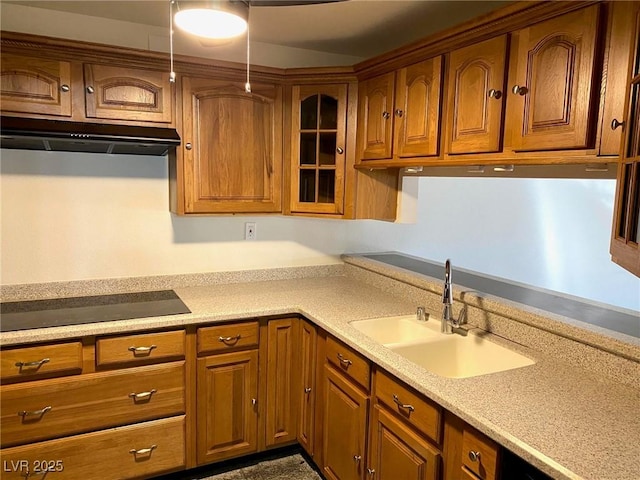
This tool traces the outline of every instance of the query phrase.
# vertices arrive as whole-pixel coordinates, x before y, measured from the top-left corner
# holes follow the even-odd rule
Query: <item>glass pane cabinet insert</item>
[[[293,88],[291,185],[291,211],[305,213],[342,214],[344,209],[344,183],[347,85],[323,85],[321,86],[297,86]]]

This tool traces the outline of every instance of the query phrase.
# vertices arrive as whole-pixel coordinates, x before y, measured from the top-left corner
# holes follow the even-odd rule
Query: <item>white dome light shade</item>
[[[177,12],[174,17],[175,24],[184,31],[202,37],[213,39],[220,39],[231,38],[243,34],[247,29],[247,21],[243,18],[231,12],[208,8],[194,8],[190,9],[184,9]]]

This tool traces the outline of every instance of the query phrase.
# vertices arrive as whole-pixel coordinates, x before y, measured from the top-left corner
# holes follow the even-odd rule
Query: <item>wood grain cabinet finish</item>
[[[479,478],[483,480],[496,480],[498,477],[498,470],[500,450],[499,446],[495,442],[473,428],[466,425],[463,432],[462,441],[462,455],[461,462],[463,466],[463,470],[466,469],[474,474]]]
[[[3,472],[2,478],[9,480],[23,480],[27,478],[45,478],[68,480],[99,478],[103,480],[120,480],[124,478],[146,478],[181,469],[185,467],[185,416],[178,416],[164,419],[37,443],[2,450],[3,464],[9,466]],[[33,468],[42,465],[42,460],[52,460],[45,465],[52,471],[37,474]]]
[[[633,67],[628,77],[628,87],[626,99],[626,107],[627,115],[624,121],[625,136],[622,155],[618,164],[618,170],[616,194],[610,251],[613,261],[635,275],[640,277],[640,53],[640,5],[637,1],[633,3],[634,9],[632,13],[635,23],[634,46],[632,54]]]
[[[229,323],[199,328],[197,332],[197,350],[198,354],[220,353],[244,349],[250,349],[257,348],[259,344],[259,323],[256,321]]]
[[[333,337],[329,336],[326,342],[326,358],[328,363],[334,365],[338,371],[347,376],[357,384],[368,392],[370,388],[370,382],[371,368],[370,363],[366,358],[344,343],[339,341]]]
[[[114,366],[124,366],[145,363],[153,363],[184,358],[185,354],[185,330],[176,331],[147,333],[100,338],[96,340],[96,363],[97,367]]]
[[[293,373],[295,368],[294,361],[294,344],[297,319],[290,318],[270,320],[267,325],[266,379],[267,377],[265,424],[266,422],[265,443],[267,447],[290,443],[296,440],[296,419],[295,398],[293,392]]]
[[[394,480],[402,478],[408,480],[438,480],[442,461],[441,454],[407,426],[379,405],[375,405],[372,410],[369,445],[370,453],[368,458],[367,477],[377,480]]]
[[[363,81],[359,85],[358,101],[359,105],[358,118],[358,135],[360,147],[359,156],[362,160],[389,159],[392,157],[393,127],[393,115],[395,88],[395,73],[392,72]]]
[[[3,112],[14,112],[30,114],[43,114],[64,117],[72,117],[72,89],[71,62],[44,58],[33,57],[3,53],[1,57],[1,108]]]
[[[3,382],[9,381],[38,379],[47,376],[53,376],[75,374],[82,373],[82,343],[78,341],[3,349],[0,356],[1,378]]]
[[[184,413],[185,409],[185,382],[184,361],[169,364],[146,366],[122,370],[7,385],[0,387],[2,447],[38,441]]]
[[[449,56],[448,99],[448,119],[447,124],[448,140],[447,153],[452,154],[461,154],[499,152],[502,148],[503,128],[503,113],[505,98],[505,77],[508,40],[506,34],[495,38],[453,51]]]
[[[160,71],[96,64],[84,64],[85,99],[86,117],[89,118],[140,121],[162,123],[172,123],[173,94],[168,71]]]
[[[511,60],[514,65],[509,83],[509,124],[511,128],[511,146],[516,151],[556,150],[593,148],[594,130],[597,111],[594,93],[598,87],[594,80],[596,67],[600,12],[600,5],[595,5],[539,23],[515,32]]]
[[[256,452],[258,443],[258,349],[222,354],[199,358],[197,362],[197,457],[198,465]]]
[[[280,212],[282,187],[282,86],[252,83],[252,93],[245,92],[243,83],[192,77],[183,77],[182,84],[183,121],[182,146],[184,186],[184,213],[257,213]]]
[[[323,473],[330,480],[363,480],[365,475],[367,420],[369,397],[356,386],[327,364],[325,364],[324,395],[323,455],[324,465]]]
[[[313,457],[315,450],[315,411],[317,403],[316,373],[317,367],[316,361],[317,349],[317,334],[316,327],[311,323],[301,319],[299,331],[299,358],[297,370],[299,377],[299,381],[296,385],[298,389],[296,393],[299,403],[298,426],[298,431],[297,438],[302,447]]]

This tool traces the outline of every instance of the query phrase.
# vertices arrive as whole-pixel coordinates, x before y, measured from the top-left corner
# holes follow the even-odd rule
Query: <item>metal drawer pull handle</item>
[[[480,457],[481,455],[479,451],[475,451],[471,450],[468,455],[470,460],[473,462],[475,462],[480,461]]]
[[[136,356],[149,355],[153,349],[157,348],[156,344],[146,347],[136,347],[132,346],[127,349],[132,352],[133,352],[134,356]]]
[[[28,417],[29,416],[36,416],[41,417],[46,413],[53,409],[52,408],[51,406],[47,406],[39,410],[33,411],[24,411],[18,412],[18,415],[24,418]]]
[[[38,368],[44,364],[50,362],[50,358],[44,358],[42,359],[37,361],[27,362],[16,362],[15,365],[21,369],[24,368],[29,368],[34,367]]]
[[[360,462],[362,458],[361,455],[354,455],[354,457],[353,458],[356,463],[359,463]]]
[[[394,394],[393,395],[393,400],[396,405],[401,408],[409,410],[411,412],[412,412],[416,409],[410,404],[405,404],[401,403],[398,396]]]
[[[347,359],[345,359],[341,353],[338,353],[337,356],[342,365],[347,366],[347,367],[351,365],[352,365],[353,362],[351,360]]]
[[[304,392],[308,394],[309,393],[310,393],[312,389],[310,388],[312,387],[306,387],[304,390]]]
[[[157,445],[153,444],[151,447],[138,450],[134,449],[129,450],[129,453],[133,454],[134,456],[143,455],[150,455],[153,450],[157,448]]]
[[[156,388],[146,392],[136,393],[130,393],[128,396],[134,400],[134,402],[150,399],[153,394],[157,392]]]
[[[241,336],[240,334],[236,334],[238,335],[225,337],[220,336],[219,338],[219,342],[226,343],[235,343],[240,340]]]

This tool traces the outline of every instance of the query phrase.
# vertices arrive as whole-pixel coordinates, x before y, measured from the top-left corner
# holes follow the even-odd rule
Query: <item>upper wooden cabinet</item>
[[[503,114],[505,98],[505,81],[507,46],[507,36],[503,35],[492,39],[453,51],[449,57],[448,98],[448,152],[452,154],[500,152],[502,148]]]
[[[93,118],[172,123],[172,92],[168,71],[159,71],[127,68],[115,66],[94,64],[84,64],[85,99],[86,117]]]
[[[182,136],[182,186],[184,198],[177,201],[184,204],[184,213],[261,213],[281,211],[282,146],[282,87],[269,84],[252,83],[252,93],[245,93],[244,83],[183,76],[182,83],[183,123]]]
[[[72,88],[71,67],[71,63],[67,61],[61,61],[44,58],[32,57],[2,53],[1,60],[1,91],[2,99],[1,108],[3,112],[15,112],[31,114],[42,114],[66,117],[72,117]]]
[[[594,81],[597,42],[599,30],[600,6],[596,5],[542,22],[520,30],[514,33],[511,60],[513,64],[509,81],[509,108],[507,124],[511,125],[511,146],[516,151],[583,149],[593,147],[595,122],[597,114],[597,97],[593,94],[598,91],[598,83]]]
[[[442,57],[438,56],[399,70],[366,80],[360,83],[358,124],[359,160],[364,161],[423,156],[434,156],[438,154],[442,68]]]
[[[628,87],[626,104],[628,114],[624,124],[626,136],[622,155],[618,165],[618,172],[611,245],[610,249],[612,260],[635,275],[640,277],[640,104],[640,4],[634,3],[634,11],[629,13],[635,21],[634,47],[632,51],[633,68],[628,78]]]

